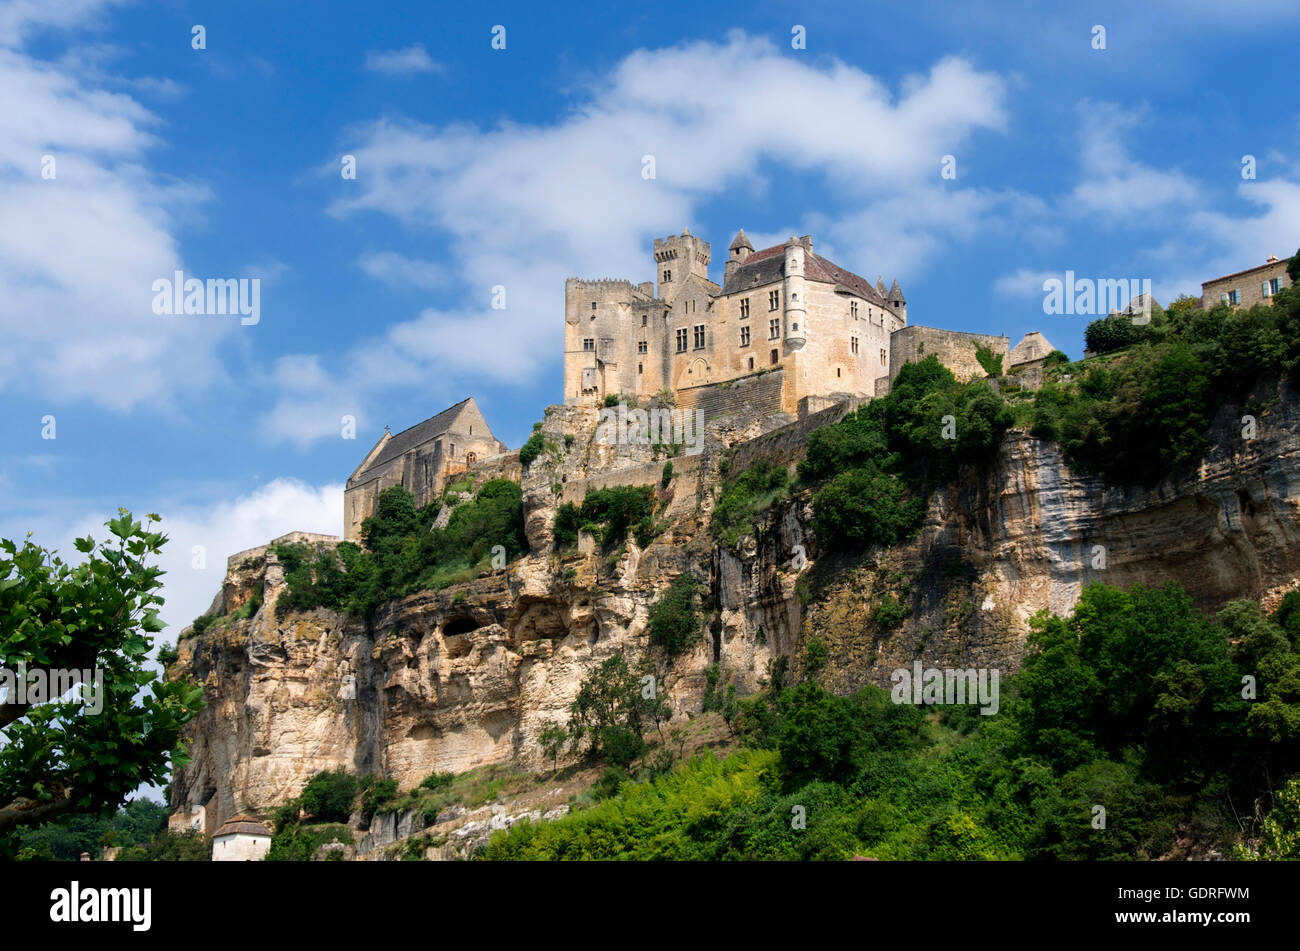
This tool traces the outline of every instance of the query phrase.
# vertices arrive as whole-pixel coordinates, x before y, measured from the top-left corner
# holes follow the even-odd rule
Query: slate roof
[[[753,287],[777,282],[783,280],[784,264],[784,244],[751,253],[745,262],[735,269],[725,281],[722,293],[729,294],[743,291]],[[887,307],[887,301],[870,282],[855,274],[812,252],[805,254],[805,275],[807,279],[840,285],[882,308]]]
[[[455,419],[472,398],[467,398],[432,417],[392,436],[378,456],[361,472],[354,477],[359,480],[364,474],[397,458],[412,449],[448,431]]]
[[[271,830],[266,826],[252,817],[242,814],[226,821],[214,832],[214,838],[226,835],[239,833],[263,836],[272,836]]]

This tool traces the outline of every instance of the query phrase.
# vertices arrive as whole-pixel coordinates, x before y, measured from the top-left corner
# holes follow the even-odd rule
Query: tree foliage
[[[75,566],[27,539],[22,545],[0,539],[0,665],[7,669],[100,671],[103,687],[79,689],[58,700],[34,705],[20,703],[12,693],[0,707],[4,744],[0,749],[0,832],[41,823],[70,813],[95,814],[118,807],[128,793],[145,784],[165,782],[170,767],[187,762],[180,740],[180,728],[195,716],[202,703],[202,688],[183,681],[164,682],[145,664],[156,634],[164,629],[159,614],[162,569],[151,563],[167,539],[151,529],[155,515],[143,524],[121,509],[118,517],[106,523],[112,541],[97,543],[90,536],[77,539],[74,546],[85,557]]]

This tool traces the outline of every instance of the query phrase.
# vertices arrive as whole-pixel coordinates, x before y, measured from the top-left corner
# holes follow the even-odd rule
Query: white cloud
[[[415,44],[404,49],[384,51],[371,50],[367,52],[365,65],[366,69],[391,75],[405,75],[443,71],[445,67],[431,59],[423,44]]]
[[[275,479],[242,496],[206,505],[195,505],[164,501],[150,507],[163,516],[158,528],[169,537],[158,563],[164,570],[162,619],[168,626],[161,639],[173,644],[181,629],[206,610],[221,587],[227,557],[295,530],[340,535],[343,509],[342,484],[311,486],[295,480]],[[30,529],[36,544],[57,549],[65,559],[75,563],[80,557],[73,547],[74,538],[89,535],[101,542],[110,536],[103,523],[117,512],[97,510],[69,520],[60,515],[10,516],[0,528],[0,536],[21,540]],[[196,566],[196,545],[202,549],[202,568]],[[132,513],[142,521],[146,508]]]
[[[1222,251],[1211,259],[1212,273],[1206,273],[1202,281],[1264,263],[1269,254],[1284,258],[1295,254],[1300,241],[1300,183],[1276,179],[1267,181],[1240,182],[1236,192],[1245,204],[1260,207],[1260,213],[1236,216],[1215,212],[1198,212],[1192,216],[1192,226],[1212,240]]]
[[[1001,276],[994,282],[994,292],[1001,297],[1030,298],[1042,298],[1044,294],[1043,286],[1045,281],[1054,278],[1060,280],[1062,275],[1056,272],[1019,269],[1013,273]]]
[[[1081,167],[1084,177],[1070,196],[1069,204],[1075,212],[1089,215],[1108,214],[1112,225],[1128,224],[1134,215],[1170,208],[1183,213],[1197,202],[1199,190],[1196,184],[1177,169],[1160,170],[1141,164],[1130,156],[1127,143],[1142,128],[1146,118],[1145,110],[1126,110],[1114,104],[1085,100],[1078,104]]]
[[[393,285],[408,285],[424,289],[435,289],[446,284],[448,277],[445,267],[434,262],[409,258],[392,251],[367,254],[359,260],[359,264],[363,271],[372,277]]]
[[[145,153],[158,145],[159,119],[132,98],[28,55],[20,50],[0,48],[0,87],[6,91],[0,115],[0,269],[0,332],[6,344],[0,354],[0,391],[22,385],[51,400],[88,400],[120,411],[146,403],[165,403],[180,388],[203,387],[222,375],[214,349],[239,323],[162,317],[152,314],[152,282],[183,267],[174,233],[175,215],[207,199],[206,190],[151,174],[143,164]],[[36,25],[79,25],[102,5],[75,2],[67,7],[81,16],[44,15],[44,6],[21,3],[0,10],[0,37],[17,38]],[[47,154],[53,161],[54,178],[42,177]]]
[[[381,119],[348,134],[361,169],[356,191],[330,208],[338,217],[379,212],[417,230],[442,232],[451,251],[447,269],[462,281],[455,306],[431,308],[358,346],[341,364],[359,394],[413,381],[470,379],[525,384],[560,359],[562,330],[557,308],[565,275],[650,277],[650,239],[688,227],[704,206],[727,191],[752,191],[762,175],[779,188],[782,173],[822,175],[836,200],[820,217],[828,242],[849,254],[838,262],[853,269],[898,271],[916,267],[945,243],[975,234],[981,217],[1007,197],[975,192],[939,179],[940,158],[963,147],[977,130],[1000,130],[1006,122],[1003,79],[952,57],[892,89],[859,68],[838,62],[821,65],[785,55],[769,41],[733,32],[723,43],[703,42],[631,54],[593,85],[587,100],[550,126],[429,126],[396,118]],[[377,276],[432,283],[435,275],[408,269],[392,254],[371,256],[363,266]],[[507,290],[506,310],[491,309],[491,292],[499,284]],[[710,235],[719,266],[731,235]],[[641,176],[646,154],[655,159],[655,179]],[[742,222],[759,232],[771,222]],[[921,219],[900,211],[926,209]],[[853,232],[870,226],[869,241]]]

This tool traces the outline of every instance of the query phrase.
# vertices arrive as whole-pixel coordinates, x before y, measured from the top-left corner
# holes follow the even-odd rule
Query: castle
[[[881,280],[874,284],[814,253],[812,236],[792,237],[783,244],[756,251],[742,229],[731,243],[721,286],[709,279],[710,244],[687,231],[654,241],[653,256],[657,282],[568,279],[565,290],[564,397],[565,404],[600,404],[608,394],[645,399],[670,390],[680,406],[693,404],[692,393],[702,387],[766,371],[781,373],[780,410],[794,415],[805,396],[861,397],[875,395],[878,380],[889,377],[890,335],[907,325],[907,303],[896,279],[888,291]]]
[[[668,397],[677,406],[698,408],[708,420],[727,413],[802,417],[838,403],[884,395],[903,364],[934,356],[962,379],[983,378],[988,372],[979,359],[983,350],[1010,372],[1031,371],[1053,347],[1037,332],[1029,334],[1012,350],[1009,338],[909,325],[906,299],[896,278],[887,290],[882,278],[873,283],[815,253],[808,234],[756,252],[742,228],[729,247],[721,286],[709,279],[710,244],[686,231],[653,242],[654,281],[567,279],[565,286],[563,395],[566,406],[602,406],[611,397],[624,402]],[[436,499],[454,474],[502,467],[506,447],[495,438],[473,399],[468,399],[405,431],[383,436],[349,478],[345,490],[344,538],[357,541],[363,519],[373,513],[379,492],[397,483],[406,486],[420,507]]]
[[[882,278],[873,283],[815,253],[811,236],[791,237],[782,244],[756,251],[742,228],[730,244],[721,286],[709,279],[711,244],[685,230],[680,235],[654,240],[653,257],[658,283],[570,278],[565,285],[564,400],[567,405],[600,405],[610,396],[641,400],[669,391],[678,405],[693,406],[707,387],[760,374],[779,375],[779,411],[796,416],[841,400],[883,395],[902,364],[933,353],[963,379],[985,373],[976,359],[977,346],[1006,358],[1011,352],[1007,338],[909,326],[906,299],[896,278],[887,290]]]

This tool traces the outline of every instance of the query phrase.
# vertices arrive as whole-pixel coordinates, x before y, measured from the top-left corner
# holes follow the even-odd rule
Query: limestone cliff
[[[989,466],[963,469],[955,483],[931,496],[924,528],[913,542],[888,550],[819,558],[808,493],[799,493],[763,514],[754,532],[732,549],[717,547],[707,525],[724,471],[736,472],[760,456],[795,463],[808,430],[843,416],[843,406],[810,418],[724,419],[711,425],[702,455],[674,458],[674,479],[658,492],[664,529],[644,551],[632,541],[613,559],[588,550],[562,557],[552,552],[551,525],[556,507],[595,486],[659,484],[665,457],[648,445],[604,445],[593,438],[596,411],[553,407],[542,424],[546,450],[524,473],[524,504],[531,555],[466,584],[417,594],[387,605],[370,624],[326,610],[275,616],[283,575],[270,551],[234,564],[213,611],[226,615],[200,636],[184,636],[172,676],[193,676],[205,685],[207,706],[189,729],[193,762],[175,775],[171,802],[178,821],[202,815],[209,827],[240,811],[265,812],[298,792],[311,774],[337,767],[395,777],[404,790],[435,770],[460,772],[482,764],[539,765],[538,731],[548,719],[562,723],[585,672],[615,652],[645,654],[648,608],[679,573],[689,572],[706,587],[708,623],[696,649],[660,667],[675,716],[688,717],[701,710],[707,670],[713,663],[742,692],[756,688],[773,657],[786,654],[798,668],[807,638],[820,637],[830,651],[823,682],[842,691],[870,682],[887,685],[890,671],[921,658],[927,665],[1017,667],[1033,613],[1070,610],[1084,584],[1096,579],[1123,586],[1178,580],[1208,609],[1243,596],[1274,602],[1300,575],[1300,399],[1284,388],[1259,417],[1258,437],[1243,441],[1239,411],[1225,407],[1211,434],[1214,448],[1195,473],[1146,489],[1113,487],[1069,470],[1056,446],[1013,430]],[[878,607],[895,598],[906,616],[898,626],[880,623]]]

